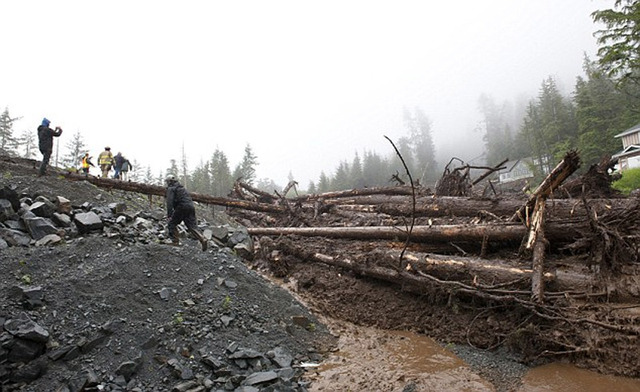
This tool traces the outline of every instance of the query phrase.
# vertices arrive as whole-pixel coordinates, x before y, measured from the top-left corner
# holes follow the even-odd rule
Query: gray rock
[[[122,375],[126,380],[130,380],[132,376],[136,373],[138,365],[133,361],[125,361],[119,365],[115,372],[116,375]]]
[[[234,320],[234,317],[231,317],[229,316],[224,315],[220,317],[220,320],[225,326],[229,326],[230,322]]]
[[[54,245],[58,244],[62,242],[62,238],[59,235],[55,234],[49,234],[36,241],[35,245],[38,246],[47,246]]]
[[[24,232],[27,232],[27,228],[22,220],[17,220],[11,219],[3,222],[4,226],[7,228]]]
[[[284,367],[286,368],[276,369],[275,371],[280,379],[285,381],[289,381],[293,379],[296,375],[296,370],[290,367]]]
[[[26,363],[33,360],[43,354],[45,350],[45,343],[24,339],[17,338],[12,341],[12,344],[7,358],[9,362],[19,363],[21,362]]]
[[[241,348],[229,355],[228,358],[233,359],[244,359],[257,358],[262,357],[262,354],[256,350],[250,349]]]
[[[267,356],[276,364],[281,368],[286,368],[291,366],[293,359],[293,357],[280,347],[278,347],[273,350],[267,352]]]
[[[27,287],[22,286],[18,286],[19,291],[20,290],[22,298],[30,308],[38,307],[43,305],[44,295],[43,290],[41,286]]]
[[[15,186],[9,186],[5,185],[0,191],[0,199],[4,199],[8,200],[11,204],[14,211],[18,211],[20,208],[20,200],[17,192]]]
[[[165,287],[164,287],[160,290],[159,294],[161,298],[162,299],[166,301],[169,299],[171,292],[171,290]]]
[[[55,212],[52,216],[52,221],[61,227],[70,227],[70,226],[72,222],[71,217],[68,215],[63,213]]]
[[[252,386],[242,386],[235,389],[234,388],[234,392],[257,392],[261,391],[257,388]]]
[[[0,250],[7,249],[9,246],[7,242],[2,238],[0,238]]]
[[[41,217],[29,218],[22,218],[32,238],[37,241],[50,234],[56,234],[60,236],[64,236],[64,231],[55,226],[49,219]]]
[[[79,232],[82,234],[84,234],[94,230],[101,230],[103,227],[103,222],[97,214],[92,211],[89,212],[76,214],[74,217],[74,222],[78,228]]]
[[[242,259],[252,260],[254,256],[253,249],[247,242],[243,242],[238,244],[233,247],[233,249],[239,257],[244,258]]]
[[[139,217],[138,216],[133,223],[133,227],[134,227],[141,230],[152,230],[154,227],[154,223],[146,219]]]
[[[127,205],[123,202],[119,202],[115,203],[111,203],[107,206],[110,208],[111,212],[117,215],[118,214],[120,214],[126,211],[127,209]]]
[[[236,245],[246,241],[250,241],[250,237],[246,229],[237,229],[230,235],[227,241],[227,245],[232,248]]]
[[[38,197],[36,202],[35,202],[30,206],[29,211],[33,212],[37,216],[41,217],[50,218],[56,210],[55,206],[52,202],[47,199],[42,197]]]
[[[16,318],[7,320],[4,324],[4,329],[14,336],[20,338],[32,341],[46,343],[49,338],[49,332],[38,324],[31,320],[26,313],[22,313]]]
[[[16,213],[10,201],[6,199],[0,199],[0,222],[3,222],[7,220],[15,218],[16,214]]]
[[[14,246],[29,246],[31,241],[31,237],[25,233],[21,231],[10,229],[0,229],[0,235],[9,245]]]
[[[176,385],[172,388],[172,392],[186,392],[191,390],[199,386],[199,384],[195,381],[188,381]]]
[[[273,371],[267,371],[265,372],[260,372],[254,373],[248,376],[245,380],[243,384],[246,385],[251,386],[268,382],[275,380],[278,378],[277,374]]]
[[[87,353],[105,342],[108,338],[108,336],[104,334],[98,334],[98,335],[92,338],[85,341],[81,344],[78,344],[79,347],[82,353]]]
[[[209,229],[207,230],[211,232],[211,236],[221,241],[225,241],[229,235],[229,231],[227,227],[223,226],[217,226]]]
[[[11,375],[11,381],[16,383],[23,382],[29,383],[35,380],[41,376],[45,373],[47,369],[47,365],[46,360],[42,360],[38,360],[32,361],[23,366],[20,367],[14,371]]]

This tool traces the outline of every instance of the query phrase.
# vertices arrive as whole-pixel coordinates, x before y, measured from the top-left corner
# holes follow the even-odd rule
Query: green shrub
[[[640,188],[640,168],[634,168],[623,171],[622,174],[620,179],[613,182],[612,187],[626,195],[629,195],[631,191],[635,190]]]

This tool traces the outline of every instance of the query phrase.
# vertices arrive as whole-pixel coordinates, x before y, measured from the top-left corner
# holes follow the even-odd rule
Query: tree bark
[[[491,241],[522,241],[528,230],[520,224],[506,223],[499,224],[452,225],[415,226],[411,235],[411,240],[417,242],[460,241],[481,241],[486,237]],[[279,236],[283,235],[314,236],[349,239],[365,239],[406,240],[407,234],[404,228],[387,226],[360,226],[356,227],[271,227],[267,228],[261,227],[248,228],[249,234],[256,235]],[[588,229],[588,223],[582,224],[556,224],[550,225],[548,238],[556,241],[573,241],[579,234],[579,229]]]
[[[542,303],[544,299],[544,282],[543,278],[544,270],[544,264],[546,245],[546,241],[544,231],[544,210],[545,208],[544,197],[540,196],[537,200],[533,216],[532,223],[529,235],[529,239],[526,247],[533,250],[533,258],[532,267],[533,271],[531,281],[532,301]]]
[[[375,278],[406,286],[405,284],[432,285],[433,282],[421,277],[427,275],[451,282],[468,282],[467,285],[498,294],[516,290],[518,294],[530,294],[529,284],[533,272],[530,268],[515,267],[503,261],[487,261],[481,259],[405,252],[404,257],[408,263],[409,268],[402,270],[396,269],[401,251],[376,251],[344,255],[330,255],[309,250],[290,241],[278,241],[276,248],[303,261],[318,262],[351,270],[361,275]],[[557,292],[565,291],[593,293],[594,283],[589,275],[571,275],[548,272],[542,276]],[[506,283],[517,288],[503,289]]]

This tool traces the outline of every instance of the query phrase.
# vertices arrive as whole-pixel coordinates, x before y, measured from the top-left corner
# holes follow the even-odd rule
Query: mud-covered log
[[[400,251],[387,251],[375,250],[371,252],[345,255],[331,255],[313,251],[285,240],[277,242],[276,248],[285,253],[296,257],[302,261],[317,262],[351,270],[359,274],[399,284],[410,291],[421,292],[425,285],[432,286],[433,282],[423,278],[424,274],[451,282],[467,282],[468,285],[497,294],[504,293],[508,290],[513,292],[513,286],[521,294],[530,295],[529,287],[532,273],[530,268],[516,266],[501,260],[489,261],[477,258],[436,255],[411,252],[405,252],[404,257],[408,263],[409,268],[402,270],[397,269]],[[565,274],[559,271],[544,273],[544,280],[557,292],[580,292],[586,294],[599,293],[591,276],[582,274]],[[512,289],[503,289],[505,283],[510,285]],[[412,290],[411,285],[418,285]]]
[[[544,228],[544,212],[545,206],[544,199],[541,195],[537,200],[532,218],[532,222],[530,230],[529,237],[527,244],[527,249],[533,250],[532,275],[531,281],[532,301],[537,302],[543,302],[544,298],[544,263],[546,246],[546,242]]]
[[[527,233],[527,228],[520,224],[514,223],[502,223],[498,224],[454,225],[414,226],[410,239],[415,242],[462,241],[481,241],[486,237],[490,241],[521,241]],[[389,226],[359,226],[357,227],[274,227],[264,228],[260,227],[248,228],[249,234],[275,236],[287,235],[310,236],[320,236],[332,238],[377,240],[375,239],[394,240],[406,240],[407,234],[403,227]],[[564,242],[574,240],[579,234],[579,229],[589,227],[585,224],[549,224],[547,239]]]

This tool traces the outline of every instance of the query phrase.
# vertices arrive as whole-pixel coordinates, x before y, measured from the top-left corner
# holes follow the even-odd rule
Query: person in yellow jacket
[[[89,174],[89,170],[90,166],[96,167],[95,166],[91,161],[91,158],[93,158],[89,156],[89,153],[85,153],[85,154],[82,159],[81,166],[81,170],[85,175],[85,176]]]
[[[110,147],[105,147],[105,150],[100,153],[98,157],[98,164],[101,170],[103,178],[107,178],[108,174],[112,167],[114,162],[113,155],[110,150]]]

